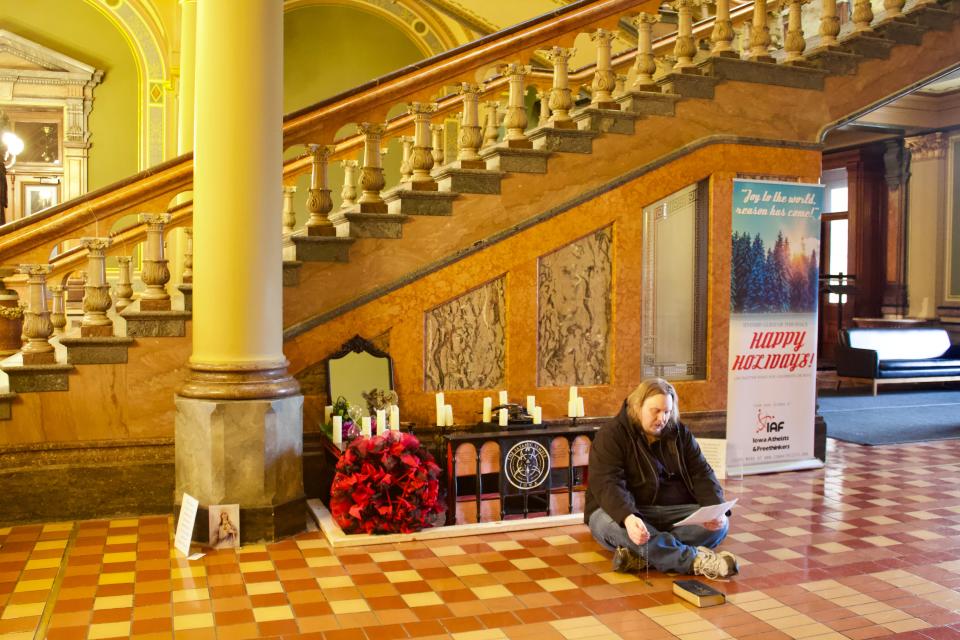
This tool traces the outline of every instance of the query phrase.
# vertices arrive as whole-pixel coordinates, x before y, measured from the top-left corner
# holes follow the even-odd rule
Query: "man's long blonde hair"
[[[680,413],[677,393],[672,384],[661,378],[650,378],[645,380],[633,391],[627,396],[627,405],[628,415],[632,422],[638,425],[641,423],[641,409],[645,399],[659,395],[667,395],[673,399],[673,409],[669,418],[670,425],[675,425],[679,420]]]

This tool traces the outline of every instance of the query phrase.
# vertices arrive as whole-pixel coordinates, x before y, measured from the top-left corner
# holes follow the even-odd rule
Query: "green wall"
[[[89,120],[91,139],[88,188],[92,190],[138,172],[138,80],[136,64],[133,54],[120,32],[97,10],[82,0],[0,0],[0,27],[104,71],[102,83],[94,89],[94,105]]]
[[[402,30],[385,19],[368,12],[344,6],[322,5],[302,7],[286,12],[284,18],[284,110],[288,113],[307,106],[424,58],[424,55]]]

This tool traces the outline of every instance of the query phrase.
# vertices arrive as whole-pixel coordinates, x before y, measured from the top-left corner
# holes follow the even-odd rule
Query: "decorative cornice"
[[[912,161],[935,159],[945,158],[948,142],[948,137],[942,132],[935,132],[926,135],[908,138],[903,139],[906,149],[910,152]]]

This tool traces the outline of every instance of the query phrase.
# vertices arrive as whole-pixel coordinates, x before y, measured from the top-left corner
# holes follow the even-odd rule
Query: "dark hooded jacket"
[[[641,428],[632,424],[627,413],[627,406],[625,401],[620,413],[597,432],[592,444],[589,459],[589,470],[584,513],[585,522],[589,522],[590,515],[598,508],[603,509],[613,520],[622,524],[626,517],[637,512],[637,507],[653,506],[659,487],[659,480],[649,449],[642,440],[645,436]],[[723,503],[723,491],[692,433],[680,422],[667,426],[661,437],[667,455],[676,457],[684,484],[701,506]]]

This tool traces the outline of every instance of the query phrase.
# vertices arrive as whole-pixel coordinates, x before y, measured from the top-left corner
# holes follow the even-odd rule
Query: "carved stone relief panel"
[[[425,313],[425,389],[429,391],[494,388],[503,387],[505,376],[506,322],[505,311],[505,278],[501,277]]]
[[[539,259],[538,272],[538,386],[555,386],[604,384],[610,381],[610,355],[612,260],[612,227],[608,226]]]

